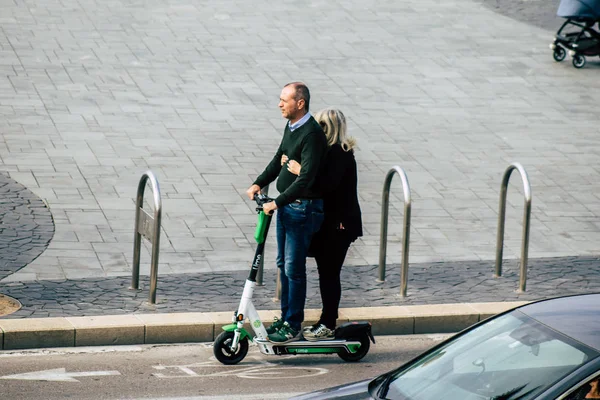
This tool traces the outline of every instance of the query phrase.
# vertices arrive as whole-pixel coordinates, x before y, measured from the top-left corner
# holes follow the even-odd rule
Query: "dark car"
[[[459,333],[398,368],[375,378],[302,395],[293,399],[300,400],[337,399],[452,400],[526,400],[533,399],[572,400],[600,398],[598,383],[600,376],[600,293],[556,298],[527,304],[485,320]]]

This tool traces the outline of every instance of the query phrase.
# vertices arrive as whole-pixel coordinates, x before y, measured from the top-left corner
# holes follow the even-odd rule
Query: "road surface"
[[[217,399],[234,398],[257,399],[281,399],[300,393],[372,377],[396,367],[437,343],[448,335],[416,335],[412,336],[384,336],[376,338],[377,344],[372,346],[368,355],[360,363],[346,363],[335,355],[269,357],[260,354],[255,346],[251,347],[247,357],[237,366],[223,366],[213,357],[211,344],[202,344],[123,346],[0,352],[0,392],[7,398],[30,399],[151,399]]]

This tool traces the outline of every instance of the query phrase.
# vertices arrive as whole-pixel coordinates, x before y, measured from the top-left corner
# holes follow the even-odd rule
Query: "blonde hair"
[[[345,152],[352,150],[356,147],[356,140],[352,137],[346,136],[347,128],[346,119],[343,113],[339,110],[330,108],[318,111],[314,117],[316,121],[320,124],[326,136],[328,146],[339,144]]]

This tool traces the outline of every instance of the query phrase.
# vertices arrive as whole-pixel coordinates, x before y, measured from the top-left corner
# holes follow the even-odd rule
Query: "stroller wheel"
[[[565,49],[559,46],[557,46],[554,51],[553,53],[553,57],[555,61],[560,62],[564,60],[566,56],[566,52]]]
[[[573,58],[572,62],[574,67],[580,69],[578,68],[582,68],[585,65],[586,61],[585,57],[584,56],[580,54],[576,54]]]

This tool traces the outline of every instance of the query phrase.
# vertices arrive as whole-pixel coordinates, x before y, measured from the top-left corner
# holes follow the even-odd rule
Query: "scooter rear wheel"
[[[223,331],[216,339],[213,346],[213,352],[218,361],[226,365],[233,365],[238,363],[243,360],[247,353],[249,347],[248,338],[245,337],[239,341],[236,351],[232,351],[231,346],[234,336],[234,332],[230,331]]]
[[[362,359],[368,352],[370,348],[370,338],[366,335],[361,336],[363,337],[357,338],[351,338],[346,340],[351,341],[360,341],[360,346],[357,352],[353,353],[341,352],[337,353],[339,357],[345,361],[350,362],[356,362]]]

